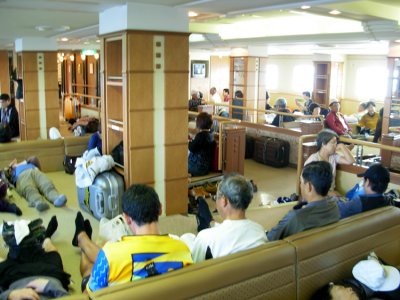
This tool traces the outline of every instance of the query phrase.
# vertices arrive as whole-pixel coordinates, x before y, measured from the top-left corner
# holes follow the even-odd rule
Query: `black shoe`
[[[199,207],[198,210],[197,218],[198,222],[198,232],[199,232],[204,229],[209,228],[210,228],[210,223],[213,219],[212,215],[209,209],[209,207],[207,203],[204,198],[200,197],[201,198],[198,198],[199,203],[198,206]]]
[[[73,237],[72,244],[73,246],[78,247],[78,236],[80,233],[85,231],[85,227],[83,215],[82,216],[81,212],[78,212],[75,220],[75,224],[76,228],[75,233]]]

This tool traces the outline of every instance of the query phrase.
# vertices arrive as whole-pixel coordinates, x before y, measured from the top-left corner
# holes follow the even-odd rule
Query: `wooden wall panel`
[[[217,56],[211,56],[210,59],[210,67],[209,65],[210,75],[209,79],[210,83],[210,89],[212,86],[216,87],[218,93],[223,100],[223,88],[229,88],[229,73],[230,61],[228,56],[221,57]],[[232,98],[233,91],[230,91],[231,97]],[[206,91],[207,97],[209,91]]]
[[[177,145],[165,146],[165,176],[166,180],[187,178],[188,174],[188,149],[187,144],[180,144],[182,145]]]
[[[146,147],[153,146],[154,142],[153,138],[154,134],[154,122],[153,116],[154,110],[147,110],[149,111],[130,112],[129,117],[129,131],[131,136],[130,143],[130,147],[134,148],[141,147]]]
[[[24,80],[25,78],[25,73],[30,72],[37,72],[37,53],[35,52],[23,52],[22,55],[22,64],[23,64],[22,69]]]
[[[165,108],[184,108],[188,111],[188,100],[187,95],[189,94],[188,90],[187,79],[187,74],[179,73],[167,73],[167,76],[165,76]]]
[[[10,94],[10,80],[9,67],[8,52],[7,50],[3,50],[1,51],[0,52],[0,93],[5,93]]]
[[[166,72],[175,71],[179,71],[183,72],[188,77],[188,71],[189,59],[187,54],[189,53],[189,42],[187,33],[181,35],[165,35],[165,44],[164,48],[165,58],[165,65],[164,69]]]
[[[153,73],[131,73],[127,75],[127,85],[129,86],[128,93],[128,109],[131,111],[140,110],[144,110],[153,109]]]
[[[25,109],[28,110],[34,110],[32,109],[38,110],[39,108],[39,102],[37,90],[31,91],[26,91],[25,89],[24,95],[24,99]],[[29,120],[28,118],[27,120]]]
[[[153,72],[153,34],[149,33],[140,33],[128,32],[127,37],[127,72],[132,70],[139,71],[146,71]]]
[[[53,72],[57,73],[58,72],[57,59],[57,52],[43,52],[44,54],[44,70],[47,74],[49,72]]]
[[[28,73],[24,73],[23,84],[25,93],[27,92],[38,91],[38,81],[37,72],[26,72]],[[26,98],[26,96],[24,93],[24,98]]]
[[[153,146],[148,148],[134,149],[130,151],[130,155],[131,163],[128,171],[131,175],[131,183],[144,183],[146,184],[154,182],[154,150]]]
[[[166,190],[166,204],[165,211],[167,215],[178,214],[183,213],[187,213],[187,176],[183,179],[173,180],[168,180],[165,182]]]
[[[40,128],[39,117],[39,110],[37,109],[33,109],[31,110],[27,110],[25,111],[26,119],[26,123],[27,129],[38,129]]]
[[[187,140],[188,136],[187,125],[187,108],[182,109],[165,110],[165,145],[178,144],[185,144],[187,149]]]

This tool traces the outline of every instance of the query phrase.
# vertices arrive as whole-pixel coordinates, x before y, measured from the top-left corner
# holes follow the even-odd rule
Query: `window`
[[[276,90],[278,89],[278,85],[279,73],[278,66],[273,64],[267,64],[266,69],[266,79],[265,86],[267,91]]]
[[[386,68],[378,66],[372,67],[361,67],[357,70],[356,75],[356,84],[355,88],[357,99],[384,99],[386,94],[388,72]]]
[[[296,65],[293,70],[292,87],[293,91],[300,94],[304,91],[312,91],[313,89],[314,73],[314,67],[311,65]]]

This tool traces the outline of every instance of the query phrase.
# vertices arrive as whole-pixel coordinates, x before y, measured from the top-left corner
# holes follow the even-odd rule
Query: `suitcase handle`
[[[104,214],[104,198],[102,193],[96,193],[96,200],[95,202],[97,206],[97,211],[101,213],[103,216]]]

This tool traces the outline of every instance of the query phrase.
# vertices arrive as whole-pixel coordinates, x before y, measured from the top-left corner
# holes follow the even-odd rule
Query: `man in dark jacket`
[[[0,113],[0,123],[6,124],[10,127],[11,131],[11,137],[15,137],[19,136],[19,122],[18,111],[17,111],[15,106],[11,104],[11,100],[8,94],[1,94],[0,97],[0,106],[1,104]]]
[[[298,205],[291,211],[273,228],[267,234],[268,240],[271,241],[282,239],[299,232],[323,226],[337,222],[340,218],[339,210],[335,200],[331,197],[327,197],[331,184],[333,178],[331,165],[325,161],[316,161],[308,164],[303,169],[300,179],[300,185],[303,201],[302,206]]]
[[[366,172],[356,175],[364,178],[364,194],[360,195],[349,201],[343,202],[338,202],[341,218],[345,218],[356,214],[385,206],[387,206],[391,204],[389,199],[383,194],[386,190],[390,181],[390,174],[388,170],[383,166],[378,163],[370,166]]]
[[[271,124],[272,125],[277,127],[281,127],[282,123],[285,122],[291,122],[295,121],[295,118],[291,116],[277,114],[273,120]],[[278,98],[280,99],[277,99],[274,105],[276,111],[286,113],[291,113],[291,111],[285,107],[288,105],[286,99],[282,98]]]

